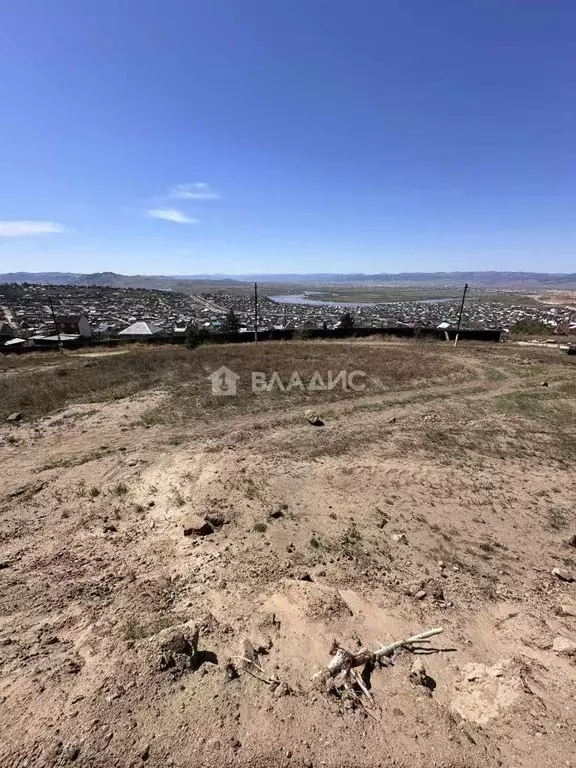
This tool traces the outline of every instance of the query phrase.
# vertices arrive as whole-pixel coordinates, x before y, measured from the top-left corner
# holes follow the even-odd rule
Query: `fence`
[[[451,329],[446,331],[430,327],[393,326],[374,328],[275,330],[262,330],[258,332],[258,341],[284,341],[310,339],[329,339],[362,338],[373,336],[393,336],[403,338],[427,338],[434,339],[454,341],[455,331]],[[147,338],[84,338],[64,342],[65,349],[77,349],[83,347],[116,347],[122,345],[137,343],[162,344],[185,344],[185,334],[170,335],[169,334]],[[499,342],[501,334],[500,329],[460,329],[459,340]],[[211,333],[207,338],[208,343],[254,343],[254,332],[237,333]],[[31,346],[20,347],[8,346],[0,346],[0,354],[20,354],[33,351],[58,349],[58,342],[44,342]]]

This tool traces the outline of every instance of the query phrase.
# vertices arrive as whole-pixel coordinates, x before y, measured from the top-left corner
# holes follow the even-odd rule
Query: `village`
[[[11,349],[40,347],[77,342],[83,338],[128,340],[183,337],[191,323],[208,332],[220,332],[226,317],[232,310],[237,319],[239,332],[254,332],[256,316],[258,330],[339,329],[344,314],[359,328],[406,327],[429,327],[448,329],[457,325],[460,308],[460,299],[401,301],[378,304],[318,302],[303,295],[269,296],[262,285],[256,304],[253,292],[239,293],[220,292],[188,294],[164,290],[151,290],[94,286],[62,286],[23,284],[0,284],[0,345]],[[462,314],[462,329],[500,329],[506,334],[509,328],[520,324],[540,324],[551,333],[576,333],[576,309],[562,306],[532,305],[510,305],[494,301],[471,299],[466,302]]]
[[[353,316],[355,326],[360,327],[431,326],[448,328],[457,324],[462,299],[448,300],[437,300],[433,299],[393,302],[377,304],[344,302],[316,302],[311,298],[280,296],[273,298],[265,296],[258,300],[258,321],[260,327],[289,328],[337,328],[344,312],[348,312]],[[576,308],[504,304],[498,301],[467,299],[462,314],[462,327],[473,329],[506,329],[519,323],[548,325],[551,333],[558,329],[560,333],[576,332]],[[248,328],[253,328],[254,302],[253,296],[240,296],[233,293],[203,294],[208,300],[226,310],[232,309]]]

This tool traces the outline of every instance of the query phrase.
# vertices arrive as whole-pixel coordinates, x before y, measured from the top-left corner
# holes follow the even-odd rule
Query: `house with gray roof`
[[[161,335],[164,333],[163,329],[147,321],[137,321],[118,333],[118,336],[136,338],[149,338]]]

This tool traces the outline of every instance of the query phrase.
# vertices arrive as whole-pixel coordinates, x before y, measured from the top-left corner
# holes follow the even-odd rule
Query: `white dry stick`
[[[264,671],[255,661],[244,656],[234,656],[230,658],[233,660],[240,660],[252,665],[257,669],[264,675],[266,675]]]
[[[352,670],[351,674],[353,678],[364,694],[371,703],[373,705],[375,705],[375,701],[373,696],[365,685],[361,677],[356,670]]]
[[[434,628],[418,634],[414,636],[385,646],[383,644],[375,653],[362,648],[358,653],[353,654],[341,647],[334,641],[331,651],[333,656],[326,668],[313,675],[311,679],[317,683],[323,683],[337,676],[342,670],[348,676],[353,668],[369,663],[380,662],[393,654],[395,650],[404,647],[408,647],[419,642],[427,642],[429,638],[442,632],[444,628]]]
[[[404,640],[393,643],[386,646],[382,645],[375,653],[376,660],[392,655],[398,648],[409,646],[421,642],[427,642],[429,638],[443,632],[443,627],[428,630],[424,632]]]

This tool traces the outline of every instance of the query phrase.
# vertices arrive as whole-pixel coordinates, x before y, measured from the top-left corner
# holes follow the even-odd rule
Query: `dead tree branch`
[[[331,650],[332,657],[326,668],[314,674],[311,678],[315,685],[327,688],[333,692],[348,691],[356,685],[373,705],[374,699],[355,668],[361,666],[367,667],[371,670],[376,664],[388,666],[392,663],[389,658],[400,648],[408,648],[417,643],[428,642],[430,638],[442,632],[444,628],[434,628],[405,639],[386,645],[381,645],[374,653],[362,647],[357,653],[352,653],[344,648],[334,641]]]
[[[383,645],[376,651],[375,656],[377,660],[393,655],[394,651],[403,647],[408,647],[417,643],[428,642],[429,638],[434,636],[443,632],[443,628],[434,628],[404,640],[393,643],[385,646]]]

